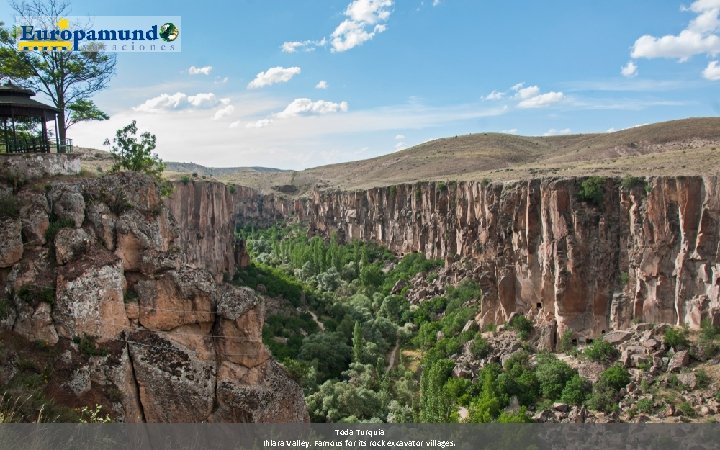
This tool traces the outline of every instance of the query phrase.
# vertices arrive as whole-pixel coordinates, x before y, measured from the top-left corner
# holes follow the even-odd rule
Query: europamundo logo
[[[178,16],[97,16],[95,17],[62,17],[52,20],[46,17],[17,18],[15,31],[18,50],[47,52],[58,51],[127,52],[181,52],[180,28],[182,19]]]

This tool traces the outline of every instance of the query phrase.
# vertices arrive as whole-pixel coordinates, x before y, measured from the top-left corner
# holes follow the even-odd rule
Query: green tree
[[[159,179],[166,166],[156,154],[152,153],[156,146],[156,136],[146,131],[140,134],[139,139],[136,136],[138,130],[135,119],[129,124],[121,129],[117,130],[115,138],[113,138],[111,149],[115,163],[112,168],[114,172],[123,170],[127,170],[146,173]],[[106,140],[105,144],[110,146],[110,141]]]
[[[441,359],[433,362],[426,369],[423,373],[421,379],[420,412],[419,418],[421,423],[449,423],[452,410],[452,405],[444,388],[445,384],[450,376],[454,363],[450,360]]]
[[[539,382],[541,391],[544,397],[550,400],[556,400],[560,398],[567,383],[572,379],[576,372],[567,364],[551,354],[542,354],[537,357],[536,375]]]
[[[0,22],[0,75],[16,84],[45,94],[59,111],[58,116],[59,139],[64,142],[67,130],[71,125],[80,121],[107,119],[107,115],[100,111],[91,100],[92,95],[106,88],[115,72],[116,60],[115,54],[107,52],[75,51],[61,51],[39,52],[18,50],[18,36],[15,30],[7,29]],[[54,28],[59,18],[69,16],[69,4],[62,0],[31,0],[19,3],[12,0],[10,4],[20,18],[44,18],[46,28]]]
[[[353,341],[353,362],[358,363],[362,362],[364,343],[361,326],[359,321],[356,321],[354,325],[352,343]]]

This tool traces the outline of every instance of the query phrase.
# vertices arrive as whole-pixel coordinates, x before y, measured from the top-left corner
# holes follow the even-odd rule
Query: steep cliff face
[[[179,185],[174,197],[163,202],[152,180],[139,175],[121,174],[95,179],[61,179],[0,192],[5,200],[18,206],[0,220],[0,287],[2,294],[0,331],[8,344],[0,357],[0,384],[10,386],[23,382],[23,354],[37,342],[50,354],[43,369],[47,381],[40,388],[47,397],[67,406],[101,403],[116,419],[128,422],[197,422],[201,421],[290,422],[309,420],[301,389],[271,357],[261,340],[264,320],[264,300],[252,290],[220,283],[224,273],[234,269],[232,201],[224,187],[208,185],[211,191],[193,192]]]
[[[236,211],[242,221],[271,220],[281,217],[306,221],[314,232],[324,234],[334,231],[345,238],[377,241],[402,254],[415,251],[451,262],[460,259],[486,292],[478,319],[482,323],[502,323],[516,310],[557,325],[559,333],[570,328],[582,336],[595,336],[611,329],[628,327],[633,319],[680,324],[698,328],[704,318],[720,323],[720,186],[717,177],[658,177],[630,188],[622,188],[620,179],[604,179],[600,204],[580,200],[578,194],[583,178],[549,178],[510,183],[461,182],[457,183],[423,183],[376,188],[367,191],[319,193],[302,200],[281,199],[244,190],[235,194]]]

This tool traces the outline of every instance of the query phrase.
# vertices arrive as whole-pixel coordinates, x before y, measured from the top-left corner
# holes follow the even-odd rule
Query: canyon
[[[628,328],[633,321],[668,323],[698,329],[704,319],[720,325],[720,185],[716,176],[650,177],[625,188],[622,178],[602,178],[602,201],[596,204],[578,199],[583,177],[546,178],[509,182],[428,182],[382,187],[352,192],[314,192],[310,197],[293,199],[261,194],[249,188],[237,187],[231,195],[232,212],[240,222],[266,224],[279,220],[295,220],[308,224],[311,233],[327,236],[334,232],[343,240],[359,239],[377,242],[398,253],[420,252],[431,258],[444,258],[451,274],[453,266],[479,282],[485,293],[477,319],[480,325],[505,322],[513,312],[521,312],[541,323],[553,324],[559,334],[569,329],[582,338],[592,338],[614,329]],[[213,198],[219,185],[198,182],[178,188],[176,196]]]
[[[571,329],[576,338],[588,340],[639,322],[668,323],[698,329],[704,319],[720,326],[720,184],[717,176],[649,177],[628,180],[617,177],[597,178],[602,195],[594,202],[579,195],[587,177],[547,177],[515,181],[419,182],[352,191],[315,191],[301,198],[262,193],[252,188],[201,180],[175,182],[172,194],[163,200],[151,178],[127,173],[99,177],[56,176],[3,184],[1,196],[16,199],[17,214],[5,213],[0,224],[0,286],[5,294],[1,331],[5,337],[0,381],[6,384],[23,371],[22,357],[40,344],[53,371],[44,389],[48,397],[72,407],[91,403],[105,405],[116,420],[131,422],[292,422],[309,420],[301,389],[263,345],[264,298],[253,290],[225,282],[250,261],[234,231],[238,223],[264,226],[283,221],[304,223],[311,234],[377,242],[400,254],[417,252],[446,261],[439,279],[448,285],[472,278],[483,288],[483,298],[475,319],[479,326],[504,323],[516,312],[533,319],[545,336],[546,348],[553,348],[558,336]],[[437,287],[417,282],[409,295],[420,301]]]

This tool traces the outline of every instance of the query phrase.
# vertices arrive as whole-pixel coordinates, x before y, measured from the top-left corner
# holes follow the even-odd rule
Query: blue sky
[[[720,0],[686,2],[647,0],[575,0],[498,2],[462,0],[338,0],[316,1],[242,0],[224,3],[179,1],[165,3],[130,0],[109,5],[73,0],[71,15],[182,15],[182,53],[169,54],[119,54],[117,73],[109,89],[95,96],[96,103],[111,115],[110,121],[75,125],[68,133],[79,145],[97,147],[118,128],[137,118],[139,127],[158,135],[158,152],[163,159],[219,166],[266,166],[297,169],[391,153],[434,138],[475,132],[496,131],[532,135],[609,131],[660,121],[697,116],[717,116],[720,112]],[[5,3],[0,6],[0,17],[14,16]]]

